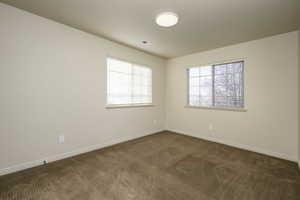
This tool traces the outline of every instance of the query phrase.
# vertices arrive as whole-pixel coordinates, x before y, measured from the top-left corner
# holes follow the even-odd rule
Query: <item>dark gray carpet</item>
[[[300,174],[295,163],[274,158],[190,137],[168,132],[163,132],[103,149],[20,172],[0,177],[0,200],[7,200],[111,200],[300,200]]]

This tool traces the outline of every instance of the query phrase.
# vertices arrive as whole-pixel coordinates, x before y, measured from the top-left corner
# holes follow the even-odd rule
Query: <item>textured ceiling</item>
[[[203,51],[237,43],[296,30],[300,27],[300,0],[47,0],[0,0],[2,2],[79,29],[148,52],[152,54],[167,58],[177,57],[196,52]],[[162,11],[175,11],[180,16],[179,23],[175,26],[171,28],[160,28],[155,23],[155,16]],[[148,45],[142,44],[143,40],[149,41]]]

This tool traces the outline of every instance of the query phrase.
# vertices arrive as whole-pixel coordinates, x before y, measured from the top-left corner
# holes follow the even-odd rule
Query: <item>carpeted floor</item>
[[[0,199],[5,200],[109,200],[296,200],[300,200],[300,176],[296,163],[286,161],[198,139],[169,132],[164,132],[103,149],[20,172],[0,177]]]

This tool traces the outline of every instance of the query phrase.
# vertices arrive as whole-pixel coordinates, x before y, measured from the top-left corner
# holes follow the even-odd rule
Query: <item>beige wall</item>
[[[228,144],[296,161],[298,152],[297,153],[298,95],[298,55],[297,51],[298,47],[298,32],[296,31],[263,39],[217,49],[201,53],[194,54],[169,60],[166,73],[167,80],[166,85],[167,96],[166,99],[167,104],[166,111],[166,123],[167,129],[187,134],[194,136]],[[240,112],[186,108],[184,107],[187,102],[187,86],[186,71],[187,67],[240,58],[244,58],[245,62],[245,101],[247,112]],[[209,124],[213,124],[213,130],[209,132]]]
[[[165,60],[117,44],[94,36],[55,22],[31,14],[0,3],[0,100],[0,174],[10,172],[39,164],[43,158],[53,160],[119,142],[156,132],[164,129],[164,78]],[[152,66],[153,72],[153,90],[155,107],[105,110],[106,98],[106,56],[110,56]],[[65,144],[58,144],[58,135],[65,135]],[[157,120],[157,124],[153,124],[153,120]]]

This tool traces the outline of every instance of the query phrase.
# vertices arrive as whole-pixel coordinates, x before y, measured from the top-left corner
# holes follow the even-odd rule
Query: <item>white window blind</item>
[[[242,61],[237,62],[222,64],[205,66],[197,67],[193,67],[188,69],[188,86],[189,84],[188,93],[188,104],[192,106],[217,107],[242,108],[244,107],[244,99],[243,76],[243,72],[244,62]]]
[[[152,104],[152,71],[150,68],[143,66],[123,61],[111,58],[107,58],[107,105],[125,105],[148,104]]]

